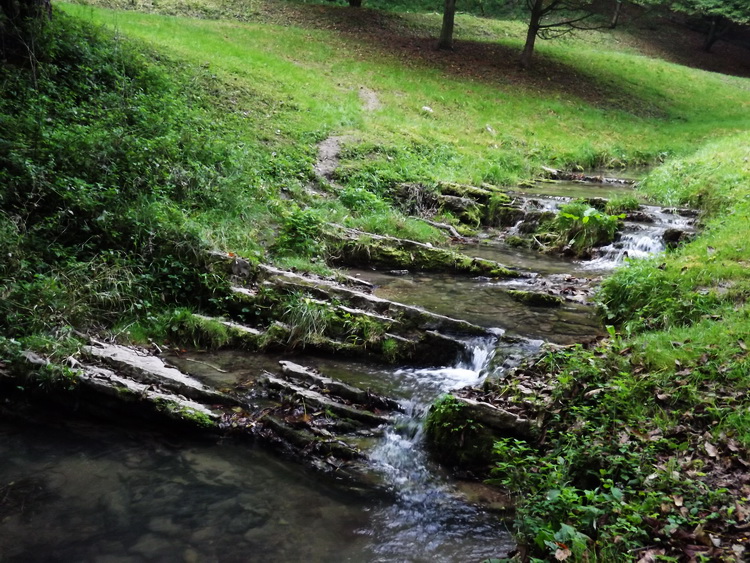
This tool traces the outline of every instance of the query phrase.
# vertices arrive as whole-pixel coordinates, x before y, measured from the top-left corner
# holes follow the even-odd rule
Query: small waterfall
[[[607,270],[612,269],[627,259],[642,259],[656,254],[665,250],[664,235],[668,229],[691,230],[692,220],[675,212],[652,206],[642,206],[646,213],[653,219],[652,223],[639,223],[627,222],[618,239],[611,244],[600,248],[598,257],[582,265],[585,270]]]
[[[544,197],[531,197],[524,203],[523,207],[524,211],[542,211],[557,212],[561,206],[571,201],[570,197],[558,196],[546,196]]]
[[[397,501],[373,515],[378,532],[365,532],[374,536],[372,561],[382,562],[403,561],[403,553],[420,554],[416,557],[410,555],[410,561],[442,561],[479,560],[507,552],[513,546],[504,526],[497,518],[465,503],[458,502],[447,481],[436,466],[431,463],[423,446],[423,421],[430,404],[440,394],[463,386],[480,384],[487,375],[489,365],[495,354],[496,339],[488,338],[471,342],[468,347],[468,357],[458,362],[455,366],[433,369],[399,370],[396,374],[413,392],[412,398],[403,402],[405,412],[385,434],[382,442],[370,458],[385,475],[397,497]]]
[[[643,228],[639,225],[625,228],[618,239],[611,244],[598,249],[599,254],[597,258],[583,264],[583,268],[587,270],[603,270],[612,269],[627,259],[639,259],[648,257],[664,250],[665,246],[662,239],[665,229],[653,228]]]
[[[507,229],[506,236],[516,236],[520,234],[520,230],[522,225],[527,222],[527,218],[526,214],[529,212],[557,212],[560,206],[570,201],[570,198],[558,196],[558,197],[551,196],[547,197],[536,197],[524,199],[521,209],[524,213],[523,217],[519,220],[511,227]]]

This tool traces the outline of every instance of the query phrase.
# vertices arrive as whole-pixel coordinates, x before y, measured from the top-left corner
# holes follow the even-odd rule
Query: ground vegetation
[[[256,265],[266,261],[328,275],[337,258],[330,228],[401,238],[437,246],[447,234],[394,205],[394,190],[405,183],[436,187],[440,182],[507,187],[539,174],[545,165],[568,169],[657,164],[641,188],[655,202],[701,208],[703,235],[661,257],[628,265],[604,284],[598,300],[612,337],[595,345],[553,351],[517,376],[543,383],[531,404],[516,404],[544,417],[541,441],[517,437],[494,440],[494,479],[519,495],[516,531],[529,556],[576,560],[742,556],[747,490],[747,311],[748,126],[748,79],[679,66],[680,55],[662,44],[600,33],[545,44],[532,71],[518,71],[514,55],[523,43],[524,22],[516,19],[490,21],[461,16],[456,53],[433,50],[439,16],[264,2],[192,3],[62,4],[47,24],[36,28],[22,58],[7,55],[0,72],[0,372],[32,350],[54,361],[77,355],[82,335],[159,344],[176,337],[194,312],[221,314],[237,304],[226,278],[213,267],[212,251]],[[315,334],[338,329],[364,346],[383,335],[367,326],[336,328],[330,307],[305,294],[293,294],[280,304],[276,319],[308,327],[308,332],[285,332],[289,342],[308,345]],[[567,209],[559,227],[568,229],[601,222],[607,234],[621,210]],[[340,164],[328,180],[315,173],[318,143],[334,134],[341,136]],[[486,391],[488,400],[513,402],[523,394],[510,382]],[[69,373],[58,360],[40,381],[67,382]],[[433,223],[459,224],[447,211],[432,217]],[[214,340],[224,343],[228,332],[213,323]],[[735,60],[724,68],[741,75],[743,66]],[[454,417],[460,409],[445,400],[442,407]],[[394,338],[380,343],[393,354]],[[671,63],[652,56],[667,53]]]

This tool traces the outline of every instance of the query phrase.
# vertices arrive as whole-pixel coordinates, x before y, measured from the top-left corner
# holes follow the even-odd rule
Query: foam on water
[[[467,357],[459,361],[453,366],[430,369],[401,369],[395,375],[408,383],[414,390],[413,398],[403,403],[405,413],[385,434],[381,443],[371,455],[372,461],[386,476],[396,495],[396,501],[374,514],[373,521],[376,525],[365,533],[373,534],[372,561],[403,561],[403,548],[408,545],[408,552],[422,554],[414,561],[440,561],[477,560],[502,555],[512,547],[509,535],[497,517],[460,502],[456,502],[456,497],[445,478],[430,460],[423,446],[424,431],[423,420],[431,402],[443,392],[469,385],[478,385],[487,377],[490,363],[494,358],[497,341],[493,338],[474,340],[467,345]]]

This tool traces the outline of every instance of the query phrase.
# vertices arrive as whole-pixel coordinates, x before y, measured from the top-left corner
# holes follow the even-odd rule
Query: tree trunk
[[[540,27],[541,20],[543,12],[543,0],[535,0],[531,13],[529,26],[523,51],[520,60],[521,67],[525,69],[530,67],[532,55],[534,50],[536,40]]]
[[[703,49],[706,52],[710,52],[711,49],[716,40],[716,31],[717,23],[716,18],[712,18],[710,24],[708,32],[706,38],[704,42]]]
[[[531,10],[529,25],[525,45],[520,60],[520,64],[522,68],[526,69],[530,67],[536,39],[539,32],[542,18],[544,14],[544,0],[533,0],[533,5],[530,4]]]
[[[619,21],[620,14],[622,5],[622,0],[616,0],[615,9],[609,26],[611,29],[615,29]]]
[[[440,32],[440,38],[438,41],[438,49],[453,49],[453,25],[456,15],[456,0],[445,0],[445,6],[443,10],[443,26]]]
[[[521,67],[525,69],[530,67],[532,55],[534,50],[537,34],[539,29],[538,26],[534,26],[530,25],[522,54],[520,60]]]
[[[453,37],[456,0],[445,0],[445,1],[441,32],[438,44],[438,49],[453,50]]]
[[[706,52],[710,52],[714,44],[726,34],[731,26],[731,21],[722,21],[722,17],[714,17],[711,21],[709,29],[702,49]]]

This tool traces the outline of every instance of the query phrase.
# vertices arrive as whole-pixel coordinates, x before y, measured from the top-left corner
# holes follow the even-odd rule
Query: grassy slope
[[[423,30],[435,28],[436,17],[418,15],[392,20],[409,40],[400,44],[393,33],[361,34],[347,11],[317,7],[322,27],[189,20],[68,5],[64,9],[83,20],[105,23],[158,48],[159,56],[143,45],[92,37],[87,31],[39,59],[37,79],[8,67],[3,69],[2,123],[5,135],[0,246],[3,253],[3,332],[29,346],[96,321],[108,329],[121,319],[142,320],[184,302],[184,294],[200,295],[206,308],[222,294],[212,280],[194,276],[195,256],[203,248],[214,247],[264,257],[292,214],[281,190],[322,217],[366,223],[424,238],[436,237],[379,206],[375,217],[350,202],[310,200],[302,188],[311,180],[316,142],[333,132],[351,134],[340,182],[379,193],[393,181],[449,179],[505,183],[529,176],[542,164],[638,163],[672,153],[681,157],[653,173],[644,188],[658,199],[707,207],[706,234],[675,254],[626,268],[605,285],[601,299],[624,335],[599,350],[565,351],[548,359],[564,409],[549,431],[560,439],[547,445],[543,461],[552,464],[547,479],[535,485],[520,513],[519,534],[532,541],[539,530],[578,538],[578,555],[590,551],[621,561],[625,551],[654,541],[669,544],[668,526],[725,526],[732,511],[715,470],[733,448],[748,446],[746,389],[749,381],[744,336],[750,332],[745,301],[747,295],[748,135],[748,81],[714,75],[578,41],[544,46],[539,72],[517,73],[491,57],[511,57],[520,40],[518,23],[461,19],[474,37],[510,35],[499,43],[477,43],[458,54],[433,54]],[[363,110],[356,90],[362,85],[375,91],[384,107],[371,113]],[[640,436],[659,429],[663,440],[621,439],[621,430],[636,427]],[[605,475],[588,475],[603,459],[613,469]],[[226,10],[248,9],[248,19],[267,17],[234,2]],[[719,449],[719,459],[707,455],[706,443]],[[596,546],[563,526],[596,539]],[[675,494],[689,509],[685,515],[676,504]],[[613,486],[627,504],[609,494]],[[334,20],[347,31],[332,31]],[[73,32],[65,19],[63,33]]]
[[[399,44],[396,36],[378,28],[375,33],[336,33],[328,30],[212,21],[180,20],[129,12],[112,12],[71,6],[67,9],[94,21],[110,24],[131,36],[141,37],[198,64],[209,63],[212,69],[291,96],[304,113],[298,124],[321,135],[332,130],[353,133],[366,143],[357,149],[342,174],[350,182],[371,187],[394,179],[415,180],[434,179],[505,183],[528,177],[540,164],[589,166],[601,164],[640,163],[670,153],[685,153],[709,137],[745,127],[750,93],[744,81],[734,81],[642,57],[582,46],[546,48],[550,63],[539,69],[552,80],[537,75],[507,74],[491,60],[512,58],[514,51],[501,44],[485,50],[459,55],[433,55],[429,38],[419,43],[420,51]],[[356,110],[356,92],[360,85],[376,91],[384,108],[371,114]],[[346,25],[346,10],[336,14]],[[424,105],[433,109],[435,113],[422,112]],[[282,127],[284,133],[297,124]],[[359,16],[365,23],[370,14]]]

